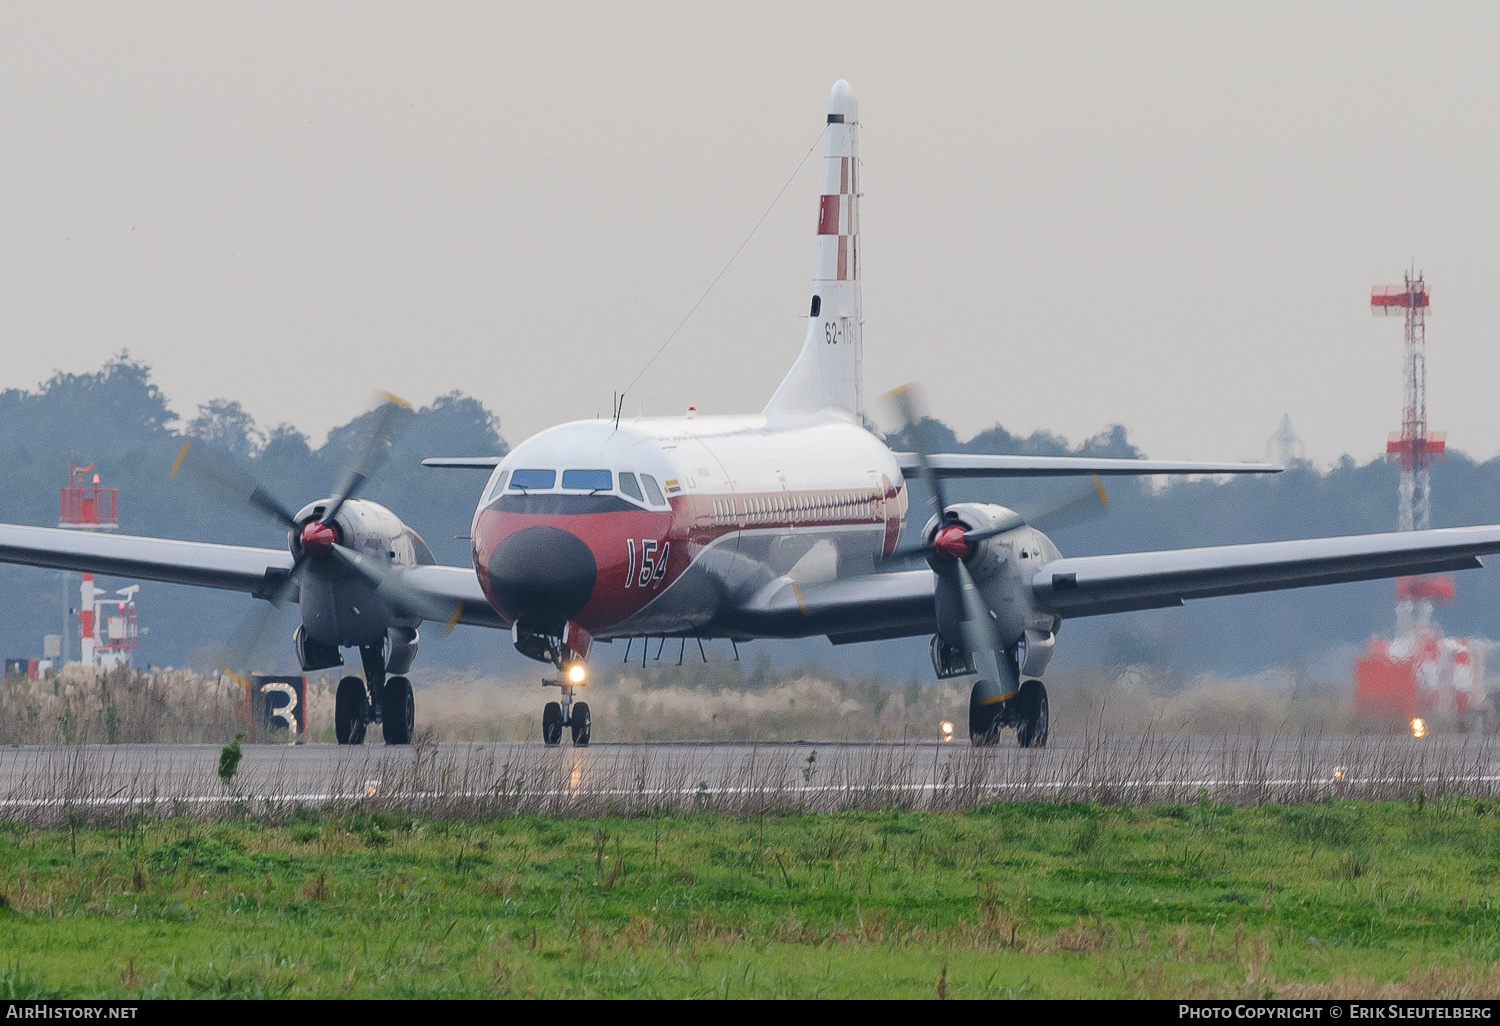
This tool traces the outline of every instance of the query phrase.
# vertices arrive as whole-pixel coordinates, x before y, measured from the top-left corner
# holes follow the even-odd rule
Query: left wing
[[[1040,605],[1065,618],[1180,605],[1191,599],[1482,567],[1480,556],[1500,551],[1500,526],[1481,526],[1057,559],[1043,566],[1032,578],[1032,590]]]
[[[1104,476],[1133,475],[1208,475],[1283,472],[1283,467],[1272,464],[1191,462],[1112,458],[949,454],[935,454],[928,457],[932,470],[939,479],[966,478],[1001,478],[1099,475]],[[921,473],[918,454],[897,452],[895,456],[904,474],[911,476]]]

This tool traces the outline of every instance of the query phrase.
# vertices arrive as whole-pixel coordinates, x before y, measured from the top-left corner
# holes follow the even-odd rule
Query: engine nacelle
[[[420,618],[391,607],[369,579],[329,556],[312,558],[300,578],[298,598],[303,621],[294,640],[297,653],[305,671],[342,664],[341,647],[378,648],[387,653],[386,662],[390,673],[405,673],[415,658]],[[343,503],[331,525],[338,543],[372,560],[399,567],[434,564],[436,560],[419,536],[387,508],[369,500],[351,499]],[[295,515],[298,528],[289,532],[289,545],[294,557],[303,557],[300,526],[324,514],[330,499],[307,505]]]
[[[1044,674],[1052,656],[1055,645],[1055,632],[1028,628],[1016,643],[1015,658],[1019,672],[1024,677],[1038,677]]]
[[[1038,676],[1044,671],[1051,656],[1053,636],[1060,623],[1053,615],[1036,607],[1029,582],[1042,565],[1062,555],[1044,533],[1024,524],[974,543],[964,562],[989,609],[993,610],[998,636],[1023,675]],[[928,560],[941,582],[935,593],[938,635],[934,642],[934,665],[940,676],[962,673],[964,642],[960,625],[966,618],[953,561],[934,553]],[[941,526],[955,519],[971,531],[986,531],[1016,518],[1014,512],[1002,506],[985,503],[956,503],[947,507],[948,520],[933,516],[923,528],[923,540],[930,543]]]

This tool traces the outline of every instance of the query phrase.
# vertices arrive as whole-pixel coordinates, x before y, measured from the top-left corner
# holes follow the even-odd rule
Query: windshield
[[[623,493],[639,502],[644,502],[643,496],[634,474],[629,472],[621,472],[619,476],[619,483],[620,489]]]
[[[562,477],[562,487],[566,489],[578,489],[596,491],[609,491],[613,485],[612,471],[603,469],[570,469],[564,471]]]
[[[513,472],[510,484],[511,489],[524,490],[544,490],[553,488],[556,478],[556,472],[552,470],[526,469],[520,469]]]
[[[665,500],[655,479],[651,475],[641,474],[641,482],[645,489],[647,495],[653,505],[661,505],[665,504]]]
[[[486,504],[503,491],[508,477],[509,471],[501,471],[497,469],[492,481],[486,490],[482,500],[482,504]]]

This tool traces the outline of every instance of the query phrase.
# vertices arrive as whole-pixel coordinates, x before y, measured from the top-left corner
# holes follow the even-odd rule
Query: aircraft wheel
[[[992,747],[997,744],[1000,728],[1002,724],[1002,714],[1007,703],[1001,702],[984,702],[983,698],[994,689],[984,681],[976,681],[971,692],[969,711],[969,734],[973,747]]]
[[[1046,745],[1049,728],[1049,710],[1046,689],[1038,679],[1023,682],[1014,700],[1014,714],[1017,724],[1017,739],[1021,748],[1040,748]]]
[[[385,742],[389,745],[410,745],[414,729],[414,700],[412,688],[408,679],[403,676],[393,676],[388,679],[384,687],[382,703],[382,731]]]
[[[570,720],[572,741],[575,746],[587,746],[590,740],[591,726],[591,717],[588,705],[582,702],[573,704]]]
[[[545,705],[542,720],[542,728],[544,743],[549,746],[555,746],[560,743],[563,726],[563,718],[560,703],[550,702]]]
[[[335,730],[337,743],[341,745],[358,745],[363,743],[365,737],[368,700],[364,681],[357,677],[349,676],[341,679],[337,687],[335,709]]]

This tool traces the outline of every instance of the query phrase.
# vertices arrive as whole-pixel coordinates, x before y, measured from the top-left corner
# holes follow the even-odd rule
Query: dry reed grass
[[[184,670],[143,672],[122,669],[96,673],[79,664],[71,664],[61,673],[34,680],[15,676],[0,678],[0,744],[179,743],[227,740],[241,727],[243,689],[234,682]]]
[[[962,736],[967,716],[968,681],[900,682],[877,676],[847,676],[825,668],[803,667],[772,671],[767,663],[621,664],[600,660],[593,683],[578,696],[592,707],[595,741],[690,741],[907,740],[936,738],[941,721],[952,721]],[[1049,677],[1053,737],[1081,737],[1092,721],[1104,719],[1114,734],[1174,733],[1259,735],[1317,730],[1329,734],[1370,730],[1352,718],[1349,684],[1318,686],[1280,670],[1235,680],[1206,674],[1186,682],[1143,666],[1117,671],[1073,672]],[[0,744],[145,743],[224,743],[244,727],[242,693],[234,680],[184,671],[91,673],[74,664],[59,676],[35,681],[12,677],[0,680]],[[558,692],[540,685],[541,673],[509,678],[425,670],[414,675],[418,729],[441,741],[471,742],[526,741],[539,738],[541,709]],[[304,717],[310,741],[331,741],[336,675],[310,678]]]

